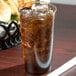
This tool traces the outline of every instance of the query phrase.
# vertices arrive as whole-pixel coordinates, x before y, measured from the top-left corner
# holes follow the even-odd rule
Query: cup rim
[[[54,7],[54,9],[53,13],[56,13],[57,12],[57,8],[56,5],[55,5],[52,3],[47,2],[43,1],[32,1],[32,3],[35,3],[46,4],[50,6]],[[29,4],[30,2],[31,1],[26,1],[18,7],[18,11],[21,12],[19,11],[23,9],[19,9],[22,7],[24,7],[22,6],[28,2]]]
[[[55,8],[56,9],[52,12],[56,13],[57,12],[57,8],[56,5],[55,5],[51,3],[48,4]]]

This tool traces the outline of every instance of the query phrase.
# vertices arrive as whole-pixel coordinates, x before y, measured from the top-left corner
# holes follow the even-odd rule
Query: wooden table
[[[69,60],[76,56],[76,6],[66,5],[57,5],[56,3],[57,8],[58,8],[56,16],[55,27],[55,36],[54,43],[53,58],[52,67],[52,71],[59,67]],[[7,50],[0,51],[0,76],[26,76],[28,75],[25,75],[23,61],[22,53],[21,49],[21,45],[19,45],[17,46]],[[69,75],[69,76],[73,76],[71,75],[73,74]],[[45,76],[44,74],[43,76]]]

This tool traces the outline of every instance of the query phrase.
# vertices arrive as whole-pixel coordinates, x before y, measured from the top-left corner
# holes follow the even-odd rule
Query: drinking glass
[[[34,3],[30,6],[32,7],[27,7],[25,2],[20,8],[20,26],[21,30],[22,46],[23,55],[25,66],[25,71],[29,73],[30,74],[34,75],[38,75],[43,74],[49,71],[50,71],[52,62],[52,56],[53,46],[54,32],[54,28],[55,14],[57,10],[56,6],[52,4],[44,2],[32,2]]]

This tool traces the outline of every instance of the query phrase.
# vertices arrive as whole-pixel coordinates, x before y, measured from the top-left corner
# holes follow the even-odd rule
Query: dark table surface
[[[59,67],[65,63],[69,60],[76,56],[76,6],[68,5],[62,5],[56,4],[58,10],[57,11],[55,23],[55,28],[54,43],[53,57],[52,66],[52,71]],[[23,61],[22,53],[21,48],[21,44],[17,46],[7,50],[0,51],[0,76],[26,76],[28,75],[25,75]],[[73,76],[72,74],[74,72],[71,72],[71,74],[69,76]],[[43,76],[45,76],[44,74]]]

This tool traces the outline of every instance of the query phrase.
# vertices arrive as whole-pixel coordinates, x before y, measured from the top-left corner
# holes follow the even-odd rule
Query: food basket
[[[34,3],[32,2],[36,0],[0,0],[0,50],[3,50],[8,49],[19,44],[21,44],[21,41],[20,28],[19,13],[18,8],[20,8],[20,6],[24,4],[26,1],[26,7],[29,7]]]
[[[19,44],[21,44],[20,28],[19,17],[19,15],[18,8],[21,2],[22,1],[14,0],[0,0],[0,50],[5,50],[10,48]]]

